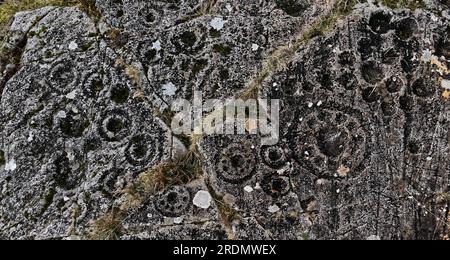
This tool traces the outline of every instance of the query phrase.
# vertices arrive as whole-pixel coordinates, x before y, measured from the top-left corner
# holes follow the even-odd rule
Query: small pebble
[[[277,205],[276,205],[272,205],[274,206],[270,206],[268,210],[270,214],[271,213],[275,213],[281,210],[280,209]]]
[[[74,41],[72,41],[69,45],[69,50],[76,50],[78,48],[78,44]]]
[[[211,206],[212,198],[208,191],[198,191],[193,200],[193,204],[198,207],[203,209],[207,209]]]
[[[250,193],[254,191],[254,190],[251,186],[247,186],[244,188],[244,192],[245,191],[248,193]]]
[[[13,159],[11,159],[5,166],[5,171],[13,171],[17,169],[17,165],[15,160]]]

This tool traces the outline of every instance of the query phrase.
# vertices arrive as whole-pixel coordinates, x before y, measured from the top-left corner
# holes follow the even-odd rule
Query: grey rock
[[[299,38],[334,11],[334,1],[316,0],[216,0],[164,0],[154,1],[130,0],[96,0],[99,17],[92,17],[76,7],[50,7],[18,13],[2,38],[0,53],[0,239],[86,239],[98,219],[121,207],[126,218],[120,221],[119,239],[438,239],[448,235],[449,187],[449,107],[442,81],[449,79],[450,35],[448,1],[426,0],[424,7],[413,11],[405,8],[393,10],[370,2],[356,6],[352,12],[341,15],[332,30],[316,37],[307,38],[299,45]],[[244,91],[250,81],[262,75],[257,90],[259,97],[281,100],[280,142],[273,146],[261,146],[261,136],[201,136],[196,144],[203,163],[203,175],[194,180],[145,196],[136,207],[123,209],[127,188],[138,182],[140,174],[190,150],[182,137],[173,135],[166,117],[171,101],[181,97],[192,101],[194,91],[202,91],[205,98],[228,98]],[[273,54],[281,50],[289,50],[273,70],[263,72]],[[193,199],[203,190],[212,196],[209,207]]]

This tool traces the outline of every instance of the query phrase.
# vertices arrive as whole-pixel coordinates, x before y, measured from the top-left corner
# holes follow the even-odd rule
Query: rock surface
[[[120,239],[441,239],[448,235],[450,196],[450,122],[449,91],[447,82],[450,78],[450,13],[448,2],[427,0],[417,9],[403,8],[391,9],[371,1],[356,5],[351,12],[337,13],[333,0],[157,0],[97,0],[98,17],[87,14],[77,7],[50,7],[17,14],[2,41],[0,56],[0,239],[68,239],[75,236],[88,239],[97,220],[120,207],[125,215],[113,228]],[[202,91],[204,98],[226,98],[245,91],[251,81],[258,83],[255,89],[259,97],[281,100],[280,142],[273,146],[262,146],[260,136],[207,136],[192,138],[202,159],[203,173],[197,179],[147,195],[132,209],[123,207],[130,186],[138,181],[141,174],[187,151],[190,147],[171,131],[166,117],[171,101],[181,97],[192,100],[194,91]],[[320,22],[338,16],[331,29],[319,34],[310,34]],[[272,70],[267,67],[280,50],[285,51]]]

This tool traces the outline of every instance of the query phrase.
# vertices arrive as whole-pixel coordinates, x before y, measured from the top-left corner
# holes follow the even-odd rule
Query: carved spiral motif
[[[222,154],[219,160],[218,165],[218,173],[219,177],[228,182],[233,183],[240,183],[251,177],[254,173],[255,167],[257,161],[255,153],[251,148],[251,144],[247,143],[241,144],[233,144],[226,148]]]
[[[363,159],[366,147],[366,133],[361,123],[362,115],[352,109],[334,108],[329,107],[315,110],[308,114],[297,126],[292,132],[292,148],[298,161],[303,164],[314,174],[323,174],[325,170],[325,173],[332,176],[337,173],[339,169],[347,169],[352,170],[359,166]]]
[[[184,214],[187,209],[189,208],[190,204],[191,196],[188,190],[184,187],[178,186],[174,186],[167,190],[158,194],[155,200],[155,205],[158,211],[162,214],[167,217],[178,217]]]

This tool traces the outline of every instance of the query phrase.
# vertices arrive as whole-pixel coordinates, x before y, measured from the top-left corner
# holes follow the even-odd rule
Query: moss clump
[[[219,53],[223,56],[227,56],[231,54],[233,48],[228,45],[224,44],[217,44],[213,46],[213,48],[214,52]]]
[[[120,104],[125,103],[128,99],[130,94],[130,90],[126,87],[122,86],[117,86],[119,87],[114,87],[111,91],[111,99],[116,103]]]
[[[213,29],[211,29],[209,33],[212,38],[217,38],[221,37],[221,32],[217,30]]]
[[[204,59],[200,59],[200,60],[195,61],[195,63],[192,69],[192,73],[194,77],[195,76],[200,72],[208,65],[208,61]]]
[[[116,134],[120,132],[124,127],[125,129],[125,124],[122,120],[115,118],[113,118],[108,121],[106,126],[107,130],[111,132]]]
[[[171,57],[169,57],[164,60],[164,64],[169,67],[171,67],[175,64],[175,60]]]
[[[180,35],[180,39],[182,43],[186,46],[191,47],[196,43],[197,39],[197,38],[194,32],[187,31]]]
[[[46,26],[42,26],[38,31],[30,31],[29,34],[30,37],[36,37],[34,36],[41,38],[39,37],[43,37],[41,36],[46,33],[48,29]]]
[[[103,82],[102,79],[96,79],[91,82],[91,86],[90,87],[92,92],[95,93],[100,93],[104,88]]]
[[[86,52],[87,51],[91,48],[92,44],[93,43],[84,43],[86,44],[82,44],[81,47],[82,52]]]

